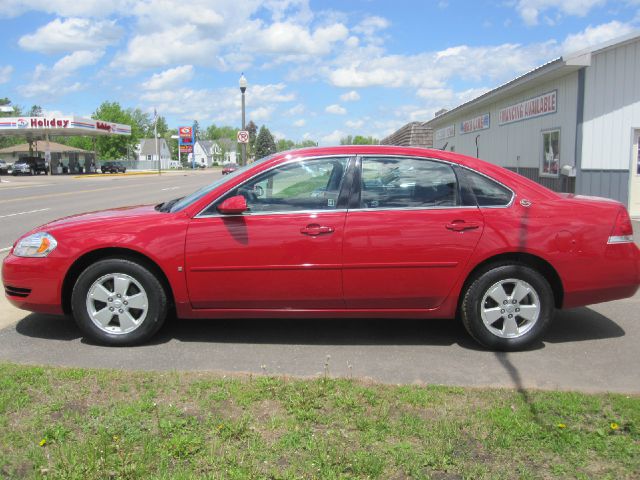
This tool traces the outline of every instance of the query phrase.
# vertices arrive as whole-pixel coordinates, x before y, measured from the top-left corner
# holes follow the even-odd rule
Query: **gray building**
[[[556,59],[449,111],[444,112],[425,124],[433,130],[433,147],[478,157],[513,170],[554,190],[609,197],[620,201],[627,206],[632,216],[640,216],[640,31],[624,37]]]
[[[424,122],[416,122],[418,121],[408,123],[392,134],[380,141],[380,144],[385,145],[389,145],[410,146],[430,148],[433,146],[433,130]]]

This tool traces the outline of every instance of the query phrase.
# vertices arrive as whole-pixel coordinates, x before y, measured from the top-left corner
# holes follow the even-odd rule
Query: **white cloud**
[[[347,136],[345,132],[338,130],[334,130],[334,131],[320,138],[320,143],[324,145],[339,145],[341,139]]]
[[[118,42],[122,35],[123,31],[113,20],[103,20],[95,21],[84,18],[70,18],[62,20],[58,18],[39,28],[35,33],[25,35],[19,39],[19,45],[26,50],[49,54],[54,53],[70,52],[78,50],[90,50],[103,49]]]
[[[345,108],[338,104],[333,104],[326,107],[325,110],[328,113],[339,115],[344,115],[348,112]]]
[[[0,16],[15,17],[29,11],[37,11],[67,17],[103,17],[118,12],[122,13],[128,11],[136,4],[136,0],[80,0],[76,1],[64,0],[14,0],[12,1],[5,1],[0,3]]]
[[[241,100],[240,93],[236,86],[227,88],[209,89],[175,88],[159,90],[150,90],[143,93],[140,97],[141,101],[157,106],[158,110],[164,114],[173,115],[185,120],[211,121],[217,123],[236,125],[240,123]],[[248,120],[268,119],[274,112],[277,105],[294,100],[296,95],[285,93],[286,85],[282,84],[268,84],[266,85],[250,85],[251,94],[246,97],[247,102]]]
[[[290,116],[298,116],[305,112],[305,108],[303,104],[298,104],[286,111],[286,114]]]
[[[361,128],[364,124],[364,120],[349,120],[345,122],[345,126],[351,129],[357,129]]]
[[[305,119],[301,119],[294,121],[293,124],[294,127],[301,127],[305,126],[306,122]]]
[[[360,99],[360,96],[357,91],[353,90],[350,91],[345,93],[340,96],[341,100],[346,102],[349,101],[356,101]]]
[[[9,65],[5,65],[7,66],[0,66],[0,84],[8,83],[14,70],[13,66]]]
[[[249,118],[257,122],[268,120],[270,119],[272,114],[274,110],[274,106],[263,106],[252,110],[249,114]]]
[[[312,32],[302,26],[286,22],[284,23],[275,23],[264,29],[255,32],[254,41],[246,42],[252,46],[252,50],[260,52],[284,54],[323,55],[329,54],[335,43],[346,38],[349,30],[342,24],[335,24],[319,28]]]
[[[374,35],[380,31],[389,27],[390,23],[389,21],[382,17],[376,16],[369,16],[364,19],[357,25],[353,28],[354,32],[362,34],[368,37]]]
[[[65,95],[82,89],[85,85],[78,81],[74,81],[77,71],[85,67],[93,65],[104,55],[104,52],[86,51],[80,51],[75,52],[60,59],[50,69],[41,64],[36,66],[31,82],[18,88],[24,97],[48,96],[46,97]]]
[[[560,1],[556,0],[519,0],[515,6],[523,21],[528,25],[537,25],[539,20],[539,15],[548,10],[557,10],[558,14],[577,16],[584,16],[588,14],[592,8],[606,4],[606,0],[564,0]]]
[[[184,65],[155,74],[148,80],[142,84],[142,87],[149,90],[157,90],[175,87],[191,79],[194,74],[194,69],[192,65]]]
[[[556,54],[557,45],[554,41],[540,44],[532,44],[525,46],[517,44],[503,44],[495,46],[474,46],[462,45],[448,48],[442,51],[426,52],[414,55],[398,55],[372,54],[369,49],[357,49],[337,58],[332,67],[321,70],[333,86],[348,88],[359,88],[377,86],[383,87],[429,89],[444,89],[453,77],[458,77],[473,81],[489,79],[495,82],[504,81],[518,74],[523,73],[544,62]]]
[[[565,54],[578,51],[586,48],[632,32],[634,29],[630,24],[622,23],[618,21],[611,21],[611,22],[595,26],[588,26],[584,31],[574,34],[569,34],[562,44],[562,50]]]

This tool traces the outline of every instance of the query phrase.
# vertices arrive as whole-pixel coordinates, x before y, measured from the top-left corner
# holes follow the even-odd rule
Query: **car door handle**
[[[467,230],[476,229],[480,227],[480,225],[476,223],[470,222],[468,223],[464,221],[460,220],[456,220],[444,226],[450,230],[460,232]]]
[[[314,236],[322,234],[328,234],[334,232],[334,228],[330,226],[322,226],[318,224],[310,224],[300,229],[300,233],[302,234]]]

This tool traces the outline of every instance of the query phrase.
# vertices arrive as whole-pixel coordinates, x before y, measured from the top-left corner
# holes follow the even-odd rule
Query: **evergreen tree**
[[[251,119],[247,125],[246,124],[246,129],[249,133],[248,156],[250,158],[254,156],[255,150],[255,146],[257,135],[258,127]]]
[[[259,159],[272,154],[276,152],[277,150],[274,138],[268,129],[263,125],[260,129],[256,140],[255,149],[255,158]]]

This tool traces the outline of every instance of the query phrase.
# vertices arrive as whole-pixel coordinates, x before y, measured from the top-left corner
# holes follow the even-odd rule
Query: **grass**
[[[121,479],[341,479],[580,478],[636,479],[640,473],[640,397],[609,394],[593,395],[565,392],[486,390],[430,386],[388,386],[343,379],[296,380],[266,376],[225,378],[211,374],[185,373],[150,373],[34,367],[0,363],[0,478]]]

